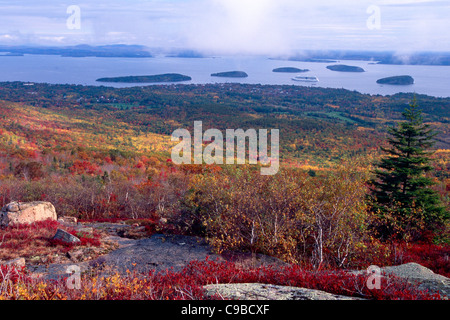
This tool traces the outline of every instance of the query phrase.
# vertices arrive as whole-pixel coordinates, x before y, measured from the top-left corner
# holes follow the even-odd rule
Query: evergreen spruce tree
[[[429,125],[424,124],[421,112],[418,107],[415,99],[403,113],[405,120],[396,127],[390,128],[389,132],[391,136],[388,140],[390,147],[381,149],[388,155],[377,166],[375,172],[375,179],[371,180],[372,190],[371,197],[372,207],[378,218],[375,227],[380,237],[384,239],[401,238],[411,240],[416,240],[422,237],[425,231],[435,231],[444,225],[445,220],[449,218],[449,214],[441,203],[439,195],[430,187],[434,184],[432,179],[424,175],[432,169],[430,165],[430,157],[433,153],[428,151],[433,145],[435,134]]]

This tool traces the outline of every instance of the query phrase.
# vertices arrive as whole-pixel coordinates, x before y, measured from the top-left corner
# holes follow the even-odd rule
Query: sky
[[[0,45],[17,45],[30,44],[47,46],[86,44],[94,45],[115,44],[139,44],[154,48],[186,48],[208,53],[233,54],[290,54],[304,50],[355,50],[412,52],[417,51],[450,51],[450,0],[230,0],[46,0],[0,0]]]

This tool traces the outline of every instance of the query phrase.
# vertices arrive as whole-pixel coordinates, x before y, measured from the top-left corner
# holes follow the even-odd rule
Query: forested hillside
[[[71,215],[83,220],[142,219],[157,221],[163,216],[177,232],[208,236],[216,250],[252,250],[280,257],[287,261],[336,266],[356,263],[372,238],[366,231],[372,218],[368,213],[365,199],[375,160],[381,157],[380,147],[387,145],[388,127],[402,121],[402,111],[414,99],[413,95],[371,96],[345,90],[313,88],[297,86],[273,86],[230,84],[204,85],[163,85],[117,89],[106,87],[38,84],[12,82],[0,84],[0,202],[43,200],[52,202],[60,215]],[[258,166],[174,165],[169,157],[173,145],[170,136],[175,129],[186,128],[192,132],[194,121],[203,121],[203,129],[280,129],[280,173],[270,178],[259,177]],[[450,184],[450,100],[418,95],[416,99],[423,112],[424,120],[437,132],[435,148],[431,163],[433,169],[426,174],[436,183],[433,187],[448,207]],[[322,256],[317,256],[317,243],[318,221],[327,221],[330,233],[323,235]],[[345,239],[345,252],[340,251],[343,239]],[[436,238],[446,242],[445,235],[441,234]]]

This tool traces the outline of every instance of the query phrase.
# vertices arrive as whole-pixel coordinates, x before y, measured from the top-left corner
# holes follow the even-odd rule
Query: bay
[[[367,72],[359,73],[330,71],[326,67],[334,63],[290,61],[272,59],[262,56],[228,56],[204,58],[179,58],[160,56],[149,58],[111,58],[89,57],[65,57],[49,55],[26,55],[22,56],[0,56],[0,81],[13,81],[34,82],[56,84],[74,84],[119,87],[141,86],[150,84],[99,83],[96,79],[104,77],[108,77],[150,75],[168,73],[178,73],[189,76],[193,80],[180,82],[177,84],[238,83],[273,85],[290,85],[313,86],[328,88],[341,88],[374,95],[390,95],[401,92],[411,92],[438,97],[450,97],[450,66],[385,65],[378,64],[368,61],[340,61],[336,63],[362,67]],[[271,72],[277,67],[293,67],[310,70],[309,72],[297,74],[302,76],[315,76],[320,80],[316,83],[307,83],[291,80],[296,74]],[[398,75],[411,75],[415,80],[415,84],[406,86],[382,85],[376,83],[377,79]],[[248,78],[225,78],[211,77],[211,73],[242,70],[248,74]]]

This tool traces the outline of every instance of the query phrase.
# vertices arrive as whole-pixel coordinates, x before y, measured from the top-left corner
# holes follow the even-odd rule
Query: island
[[[308,69],[301,69],[293,67],[279,67],[281,68],[276,68],[272,70],[273,72],[286,73],[299,73],[311,71]]]
[[[341,65],[329,65],[331,66],[327,66],[327,69],[334,71],[343,72],[365,72],[365,70],[363,68],[355,66]]]
[[[128,83],[146,83],[169,82],[175,82],[188,81],[193,79],[191,77],[175,73],[166,73],[168,74],[163,74],[143,76],[128,76],[118,77],[100,78],[95,81],[102,82]]]
[[[222,77],[239,78],[243,78],[248,77],[248,74],[242,71],[228,71],[230,72],[225,72],[215,73],[211,74],[211,76],[216,77]]]
[[[414,80],[411,76],[407,75],[404,75],[400,76],[396,76],[388,77],[377,80],[377,83],[380,84],[399,85],[410,85],[414,84]]]

